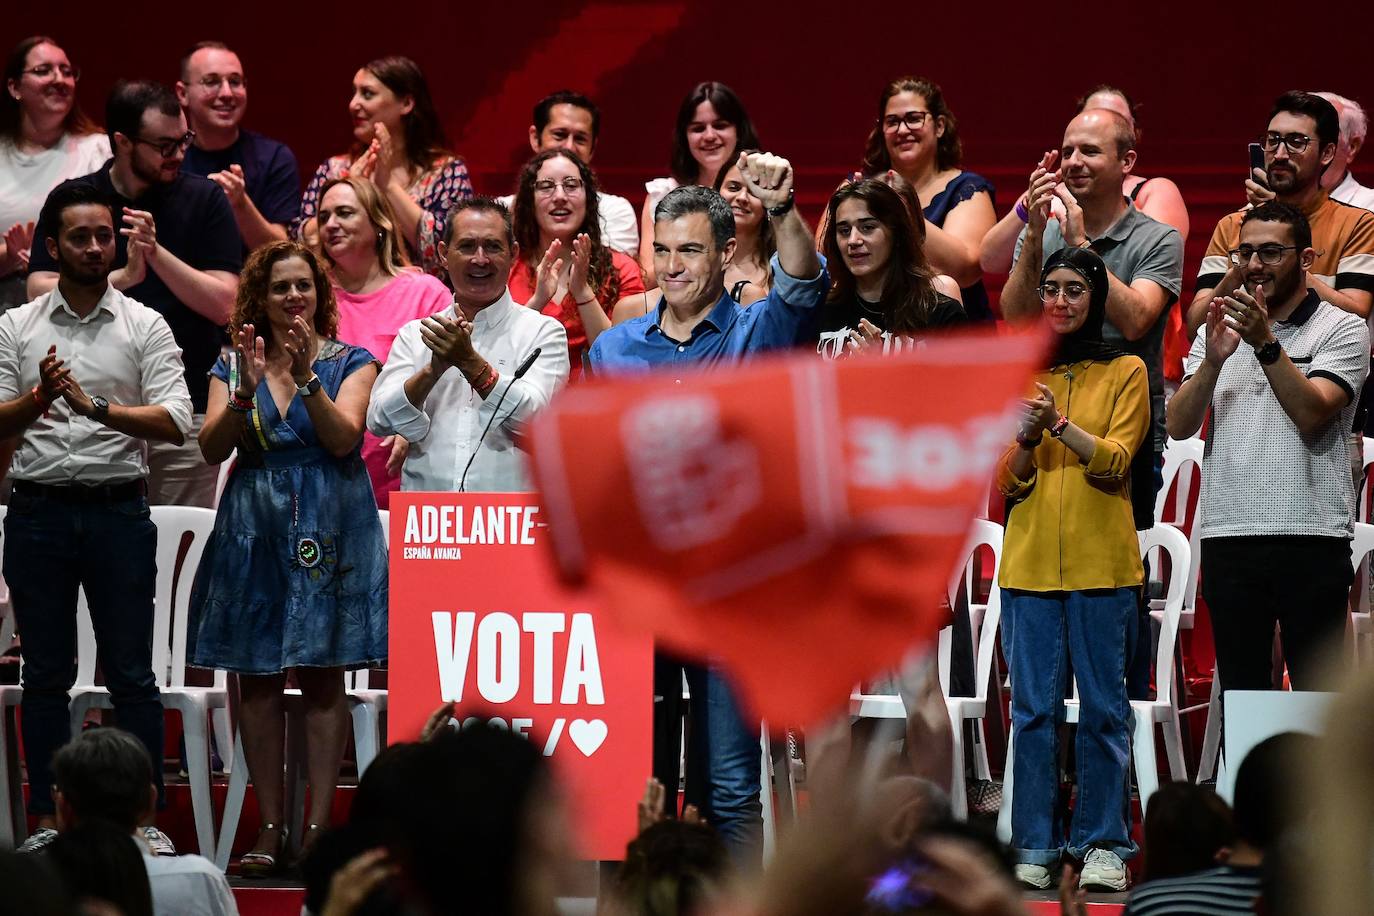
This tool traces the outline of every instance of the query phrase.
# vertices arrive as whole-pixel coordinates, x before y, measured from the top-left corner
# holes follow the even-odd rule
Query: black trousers
[[[1212,617],[1218,670],[1222,690],[1272,688],[1272,646],[1276,621],[1281,634],[1285,660],[1294,690],[1321,690],[1323,679],[1322,661],[1329,659],[1326,650],[1343,638],[1347,621],[1349,592],[1353,579],[1349,541],[1344,538],[1309,536],[1210,537],[1202,541],[1201,591]]]

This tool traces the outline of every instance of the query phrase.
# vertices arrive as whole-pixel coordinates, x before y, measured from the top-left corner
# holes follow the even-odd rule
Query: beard
[[[1271,190],[1278,194],[1292,194],[1304,191],[1314,182],[1311,176],[1305,175],[1297,167],[1290,164],[1284,169],[1276,173],[1271,165],[1266,171],[1266,179]]]
[[[163,176],[161,164],[151,167],[146,165],[137,155],[130,160],[130,168],[134,175],[142,181],[150,185],[156,185],[167,184],[171,180]]]
[[[71,260],[59,248],[57,256],[60,277],[69,283],[84,287],[99,287],[107,283],[111,268],[111,261],[105,258],[96,266],[84,260]]]

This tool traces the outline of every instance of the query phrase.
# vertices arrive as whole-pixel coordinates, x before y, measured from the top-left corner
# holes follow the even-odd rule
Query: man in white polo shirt
[[[1369,333],[1364,320],[1325,301],[1305,281],[1315,256],[1308,219],[1294,206],[1270,200],[1242,217],[1237,247],[1228,254],[1243,283],[1227,296],[1212,299],[1184,367],[1185,381],[1166,409],[1168,433],[1179,440],[1197,434],[1210,407],[1213,415],[1201,480],[1202,592],[1212,616],[1221,689],[1269,689],[1274,628],[1277,621],[1293,688],[1317,689],[1323,649],[1343,636],[1351,581],[1350,546],[1355,497],[1346,438],[1369,367]]]
[[[51,839],[54,814],[49,767],[53,753],[70,738],[68,703],[73,680],[78,586],[84,588],[106,682],[120,723],[143,742],[153,760],[162,760],[163,714],[151,653],[156,572],[156,532],[147,504],[147,442],[183,443],[193,421],[180,350],[166,321],[159,313],[121,293],[108,280],[116,251],[114,218],[109,201],[93,186],[74,181],[50,194],[38,225],[52,229],[37,241],[59,268],[56,286],[31,302],[0,315],[0,437],[22,436],[12,467],[13,491],[5,524],[2,567],[23,641],[22,730],[31,791],[28,809],[40,822],[29,848]],[[167,851],[172,847],[159,833],[156,841]]]

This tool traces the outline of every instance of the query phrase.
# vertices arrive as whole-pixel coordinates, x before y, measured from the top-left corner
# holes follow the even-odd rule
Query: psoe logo
[[[1001,453],[1012,440],[1014,420],[1010,414],[991,414],[973,418],[957,425],[934,423],[906,426],[887,418],[865,417],[853,418],[846,423],[849,478],[858,487],[881,489],[912,488],[925,491],[944,491],[970,481],[983,485],[988,480]]]

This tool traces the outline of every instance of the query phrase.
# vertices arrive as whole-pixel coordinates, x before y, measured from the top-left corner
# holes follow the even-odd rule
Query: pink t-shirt
[[[401,327],[408,322],[434,314],[452,303],[452,292],[434,276],[416,271],[407,271],[397,276],[379,290],[363,295],[350,293],[336,286],[334,290],[339,309],[338,339],[343,342],[365,348],[383,364]],[[391,450],[382,448],[380,439],[369,432],[364,432],[362,456],[367,467],[379,508],[388,508],[390,492],[399,489],[400,477],[386,474],[386,462]]]

